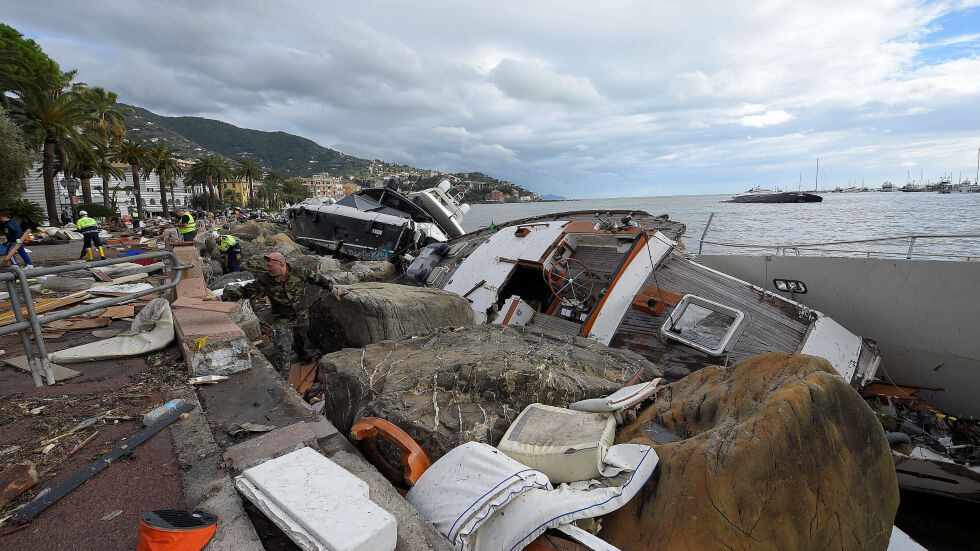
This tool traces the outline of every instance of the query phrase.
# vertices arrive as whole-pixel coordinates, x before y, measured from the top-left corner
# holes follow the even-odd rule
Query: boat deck
[[[755,287],[685,259],[679,252],[673,250],[644,284],[656,286],[671,293],[696,295],[742,311],[745,315],[744,330],[738,339],[728,359],[730,365],[760,354],[777,351],[796,352],[802,344],[812,314]],[[679,379],[707,364],[724,364],[725,358],[714,357],[678,343],[664,340],[659,334],[659,329],[667,319],[670,309],[666,308],[662,316],[655,316],[633,309],[628,309],[609,346],[628,348],[646,357],[661,367],[669,380]]]

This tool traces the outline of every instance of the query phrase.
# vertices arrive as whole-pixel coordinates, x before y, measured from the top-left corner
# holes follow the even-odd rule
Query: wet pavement
[[[0,451],[19,445],[20,450],[0,456],[0,469],[28,459],[36,464],[39,475],[49,469],[36,486],[20,496],[0,512],[0,519],[11,513],[13,508],[30,500],[41,490],[59,484],[117,445],[122,438],[129,437],[142,429],[141,419],[145,412],[165,402],[165,391],[180,383],[184,376],[183,365],[175,346],[171,352],[143,357],[72,364],[72,368],[83,373],[79,377],[51,386],[35,387],[31,375],[7,366],[0,367]],[[134,549],[137,542],[140,515],[147,510],[184,507],[183,489],[170,429],[164,429],[125,457],[116,461],[42,513],[26,528],[10,533],[17,526],[8,522],[0,533],[0,549]],[[131,417],[132,420],[100,421],[93,426],[61,439],[47,455],[39,452],[41,441],[65,433],[83,420],[110,412],[114,416]],[[98,340],[90,330],[68,331],[60,339],[45,339],[50,351]],[[0,348],[6,351],[2,357],[13,357],[24,354],[20,335],[0,336]],[[98,430],[96,436],[72,457],[64,460],[68,452]],[[130,321],[116,320],[111,328],[128,329]],[[122,512],[109,520],[101,520],[117,510]],[[31,415],[29,410],[42,406],[40,414]]]

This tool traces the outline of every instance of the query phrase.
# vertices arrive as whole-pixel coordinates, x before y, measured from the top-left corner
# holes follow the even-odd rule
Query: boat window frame
[[[660,328],[660,334],[664,337],[681,343],[712,356],[722,356],[726,354],[730,345],[734,346],[733,338],[739,333],[746,316],[741,310],[692,294],[686,294],[671,311],[667,318]],[[688,307],[692,304],[711,311],[726,315],[734,319],[721,339],[717,347],[711,348],[688,339],[671,330],[682,318]]]

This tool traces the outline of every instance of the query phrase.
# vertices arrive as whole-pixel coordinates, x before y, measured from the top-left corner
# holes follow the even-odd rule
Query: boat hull
[[[809,193],[785,192],[778,193],[735,196],[726,202],[733,203],[811,203],[822,202],[823,198],[818,195]]]

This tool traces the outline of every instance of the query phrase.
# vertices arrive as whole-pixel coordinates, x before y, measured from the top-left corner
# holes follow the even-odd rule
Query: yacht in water
[[[362,189],[332,204],[305,202],[286,209],[286,215],[300,242],[317,250],[348,256],[363,260],[386,260],[397,261],[404,255],[417,251],[431,243],[439,243],[464,234],[461,223],[470,206],[461,202],[461,198],[452,194],[452,188],[449,180],[442,180],[436,187],[404,194],[398,191],[397,180],[384,187]]]
[[[936,236],[918,235],[879,239],[799,244],[733,244],[707,241],[707,227],[696,259],[701,264],[749,282],[765,290],[828,313],[845,326],[873,340],[881,353],[880,380],[859,390],[880,417],[890,441],[900,487],[980,502],[980,408],[975,394],[980,386],[980,342],[975,336],[980,319],[977,308],[980,303],[980,252],[970,253],[980,235]],[[938,240],[959,244],[948,253],[926,252],[922,243]],[[702,253],[705,246],[722,252]],[[829,249],[835,256],[825,256]]]
[[[734,195],[726,202],[733,203],[809,203],[820,202],[824,199],[819,195],[802,191],[794,192],[789,192],[774,190],[763,189],[757,186],[742,193]]]

